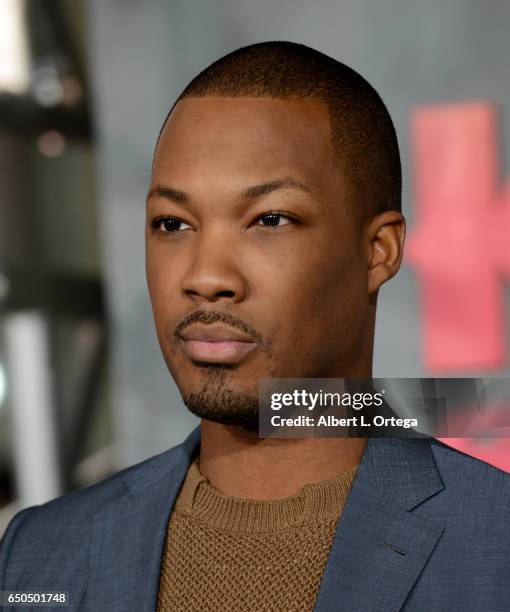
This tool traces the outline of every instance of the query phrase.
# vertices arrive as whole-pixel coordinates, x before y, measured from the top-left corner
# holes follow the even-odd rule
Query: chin
[[[184,389],[179,386],[184,403],[191,412],[200,418],[228,425],[238,425],[250,427],[258,426],[258,418],[259,408],[258,391],[256,385],[251,389],[247,389],[245,384],[240,388],[229,379],[229,375],[233,368],[224,367],[228,364],[219,364],[223,367],[214,367],[208,364],[199,380],[194,376],[195,384],[189,384],[189,377]]]

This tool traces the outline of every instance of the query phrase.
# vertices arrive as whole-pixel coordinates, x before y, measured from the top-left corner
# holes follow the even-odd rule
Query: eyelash
[[[287,213],[276,211],[271,211],[258,216],[255,220],[255,224],[261,227],[268,227],[273,229],[277,229],[286,225],[295,224],[299,222],[297,218]],[[161,227],[162,223],[166,221],[174,221],[180,223],[187,223],[177,217],[167,216],[162,216],[154,219],[151,223],[151,227],[155,230],[163,233],[176,234],[183,230],[162,230]],[[274,225],[275,226],[267,225],[258,225],[258,222],[265,217],[270,217],[278,216],[291,222],[282,226]]]

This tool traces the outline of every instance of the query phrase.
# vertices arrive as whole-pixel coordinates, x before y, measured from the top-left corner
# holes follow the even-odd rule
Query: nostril
[[[202,291],[195,289],[188,289],[184,291],[184,294],[193,299],[199,298],[201,299],[205,299],[212,302],[227,298],[228,299],[234,300],[236,296],[236,292],[231,290],[211,291],[209,292],[204,290]]]
[[[233,298],[235,295],[236,294],[232,291],[228,290],[224,290],[224,291],[217,292],[215,295],[216,298],[220,298],[224,297]]]
[[[195,267],[189,271],[181,281],[181,293],[189,299],[195,300],[205,300],[209,302],[216,302],[223,299],[234,302],[242,301],[247,293],[246,279],[235,269],[215,270]]]

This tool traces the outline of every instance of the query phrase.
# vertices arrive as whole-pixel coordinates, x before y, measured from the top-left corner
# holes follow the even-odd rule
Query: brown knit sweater
[[[244,499],[224,495],[214,488],[200,472],[197,458],[190,466],[169,521],[159,587],[158,612],[179,612],[276,611],[280,612],[309,611],[313,609],[338,520],[356,473],[356,468],[330,479],[317,483],[305,485],[299,494],[278,500],[264,501]]]

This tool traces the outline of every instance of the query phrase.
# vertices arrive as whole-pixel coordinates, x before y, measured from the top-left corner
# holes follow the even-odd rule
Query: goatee
[[[258,397],[248,393],[234,391],[225,384],[226,373],[227,368],[209,367],[210,375],[200,391],[181,395],[187,408],[194,414],[200,418],[220,423],[226,425],[234,425],[241,426],[251,431],[257,431],[259,422],[259,406]]]

